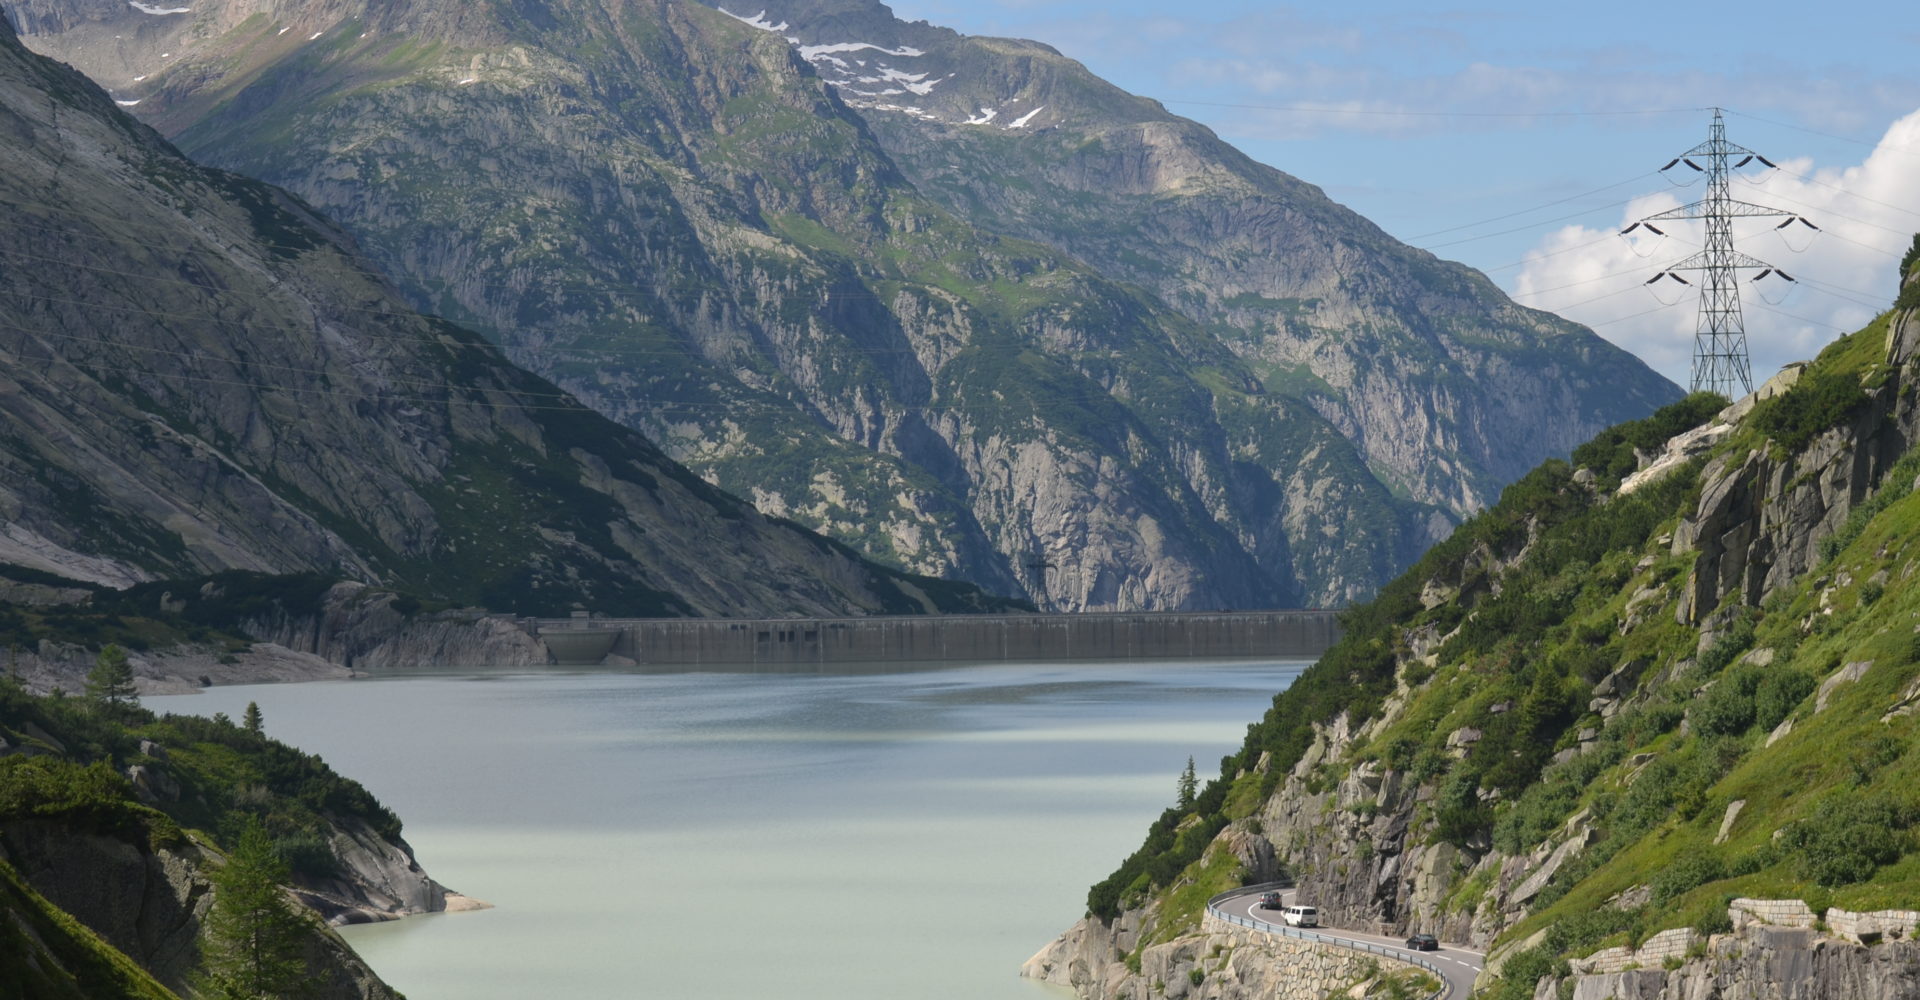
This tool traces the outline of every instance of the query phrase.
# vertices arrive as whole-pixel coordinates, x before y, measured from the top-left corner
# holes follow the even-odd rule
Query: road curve
[[[1258,908],[1262,888],[1254,887],[1242,893],[1216,900],[1213,907],[1236,921],[1247,920],[1257,929],[1307,935],[1338,944],[1360,947],[1417,962],[1428,963],[1438,969],[1447,982],[1446,1000],[1466,1000],[1485,962],[1484,954],[1461,946],[1444,944],[1437,951],[1415,952],[1405,948],[1404,939],[1328,927],[1297,929],[1285,927],[1277,910],[1265,910]],[[1295,900],[1295,890],[1284,890],[1282,902],[1290,906]]]

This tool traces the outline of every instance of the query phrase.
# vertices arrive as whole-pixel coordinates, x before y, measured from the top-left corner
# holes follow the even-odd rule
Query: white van
[[[1312,906],[1294,905],[1285,908],[1282,912],[1282,918],[1287,925],[1298,927],[1314,927],[1318,925],[1316,908]]]

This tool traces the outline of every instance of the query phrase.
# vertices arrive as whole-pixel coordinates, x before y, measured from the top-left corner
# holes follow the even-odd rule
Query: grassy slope
[[[1600,841],[1565,866],[1501,943],[1548,931],[1541,942],[1513,959],[1493,995],[1522,998],[1563,959],[1675,926],[1721,929],[1731,896],[1800,897],[1815,905],[1864,910],[1920,903],[1920,715],[1887,716],[1920,676],[1920,590],[1901,585],[1920,569],[1920,496],[1911,495],[1920,453],[1907,455],[1824,549],[1825,562],[1755,608],[1738,610],[1705,650],[1695,629],[1675,624],[1674,602],[1694,555],[1671,555],[1668,536],[1699,499],[1699,470],[1715,456],[1767,449],[1781,456],[1846,418],[1889,375],[1882,357],[1889,316],[1827,348],[1789,395],[1764,403],[1710,454],[1630,497],[1607,499],[1634,456],[1716,411],[1719,400],[1697,397],[1602,435],[1575,453],[1575,463],[1600,473],[1597,491],[1578,486],[1569,463],[1547,462],[1346,620],[1346,638],[1282,695],[1190,811],[1168,810],[1151,830],[1146,845],[1089,895],[1090,912],[1102,916],[1158,898],[1161,940],[1192,924],[1205,895],[1233,884],[1239,872],[1207,846],[1214,829],[1256,811],[1313,740],[1312,725],[1348,711],[1355,727],[1386,712],[1391,719],[1343,758],[1316,767],[1307,787],[1327,787],[1367,759],[1410,773],[1437,792],[1415,815],[1408,843],[1447,841],[1522,853],[1545,841],[1578,811],[1588,810]],[[1608,721],[1588,711],[1589,689],[1617,665],[1647,661],[1625,708]],[[1824,711],[1815,712],[1815,686],[1849,663],[1870,663],[1859,682],[1836,686]],[[1429,661],[1412,656],[1407,640],[1424,627],[1451,636]],[[1471,910],[1492,880],[1485,874],[1456,883],[1450,905]],[[1446,753],[1447,735],[1465,726],[1486,734],[1462,760]],[[1589,750],[1561,763],[1550,762],[1588,727],[1601,730]],[[1430,582],[1457,589],[1450,601],[1427,609],[1418,598]],[[1606,903],[1636,885],[1651,889],[1650,902],[1625,909]],[[1746,802],[1724,844],[1713,844],[1728,804]],[[1746,651],[1772,650],[1767,668],[1744,663]],[[1767,747],[1768,732],[1788,718],[1793,731]]]

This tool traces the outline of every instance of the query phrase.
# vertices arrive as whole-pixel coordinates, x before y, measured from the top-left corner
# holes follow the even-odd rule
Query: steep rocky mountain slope
[[[1897,308],[1736,405],[1699,395],[1611,431],[1534,471],[1349,618],[1345,638],[1281,696],[1192,807],[1167,810],[1139,851],[1089,894],[1089,915],[1028,968],[1098,997],[1145,995],[1139,967],[1206,970],[1196,934],[1203,900],[1230,886],[1288,876],[1329,925],[1393,933],[1424,931],[1491,950],[1478,993],[1507,1000],[1552,997],[1913,997],[1920,986],[1920,592],[1910,582],[1920,563],[1920,239]]]
[[[1482,277],[1396,244],[1310,187],[1249,162],[1198,128],[1108,86],[1039,45],[972,39],[898,23],[877,4],[792,8],[796,29],[765,16],[668,0],[466,4],[208,0],[179,8],[85,0],[17,0],[5,6],[32,44],[83,68],[196,156],[284,185],[347,227],[417,305],[486,332],[518,360],[651,438],[709,480],[898,566],[972,580],[1061,610],[1335,604],[1369,592],[1530,463],[1678,395],[1669,384],[1584,330],[1508,304]],[[1052,112],[968,112],[1021,128],[972,129],[941,101],[977,104],[1021,74],[1041,81]],[[933,103],[905,109],[866,75]]]
[[[875,0],[767,0],[749,20],[790,40],[870,126],[887,152],[921,191],[979,225],[1060,248],[1108,275],[1146,289],[1229,347],[1269,391],[1306,402],[1355,443],[1371,467],[1395,492],[1463,516],[1484,506],[1545,455],[1563,455],[1607,424],[1642,414],[1678,395],[1659,378],[1574,323],[1513,304],[1480,273],[1399,243],[1310,184],[1251,160],[1195,122],[1170,114],[1159,103],[1124,93],[1043,43],[967,36],[922,22],[904,23]]]
[[[0,467],[0,560],[112,585],[226,569],[336,572],[509,612],[560,614],[578,606],[631,614],[836,614],[979,607],[973,588],[886,571],[795,525],[770,519],[687,472],[642,439],[511,364],[473,333],[416,313],[354,253],[349,239],[281,190],[189,162],[77,72],[25,51],[3,25],[0,29]]]

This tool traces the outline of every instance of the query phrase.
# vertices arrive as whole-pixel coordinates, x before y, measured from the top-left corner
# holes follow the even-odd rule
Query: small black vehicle
[[[1264,892],[1260,898],[1259,907],[1263,909],[1280,909],[1283,905],[1280,892]]]
[[[1406,939],[1406,947],[1411,950],[1422,951],[1431,951],[1438,950],[1439,944],[1434,935],[1425,933],[1417,933]]]

